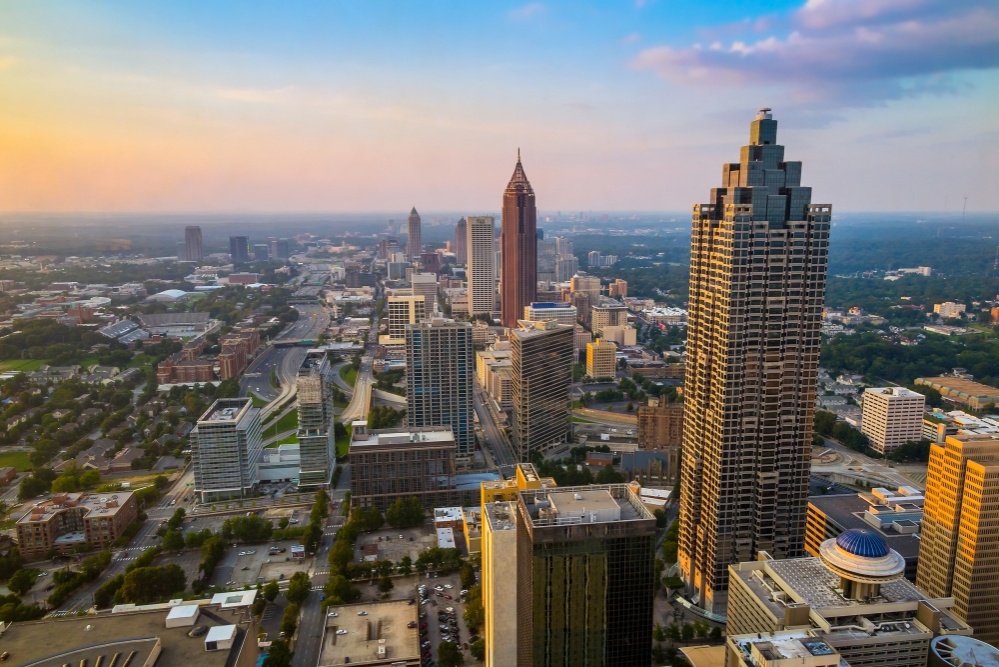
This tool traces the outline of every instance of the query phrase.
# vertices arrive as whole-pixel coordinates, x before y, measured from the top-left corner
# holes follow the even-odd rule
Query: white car
[[[445,584],[443,585],[445,589],[451,589],[454,587],[450,584]]]
[[[246,555],[254,555],[256,552],[256,550],[250,550],[245,552]]]
[[[248,555],[248,552],[244,551],[240,552],[239,552],[238,556],[244,556]]]
[[[347,635],[348,633],[348,631],[344,629],[338,629],[336,632],[337,635]]]
[[[357,612],[357,615],[360,616],[364,616],[368,615],[368,612],[362,610],[362,611]]]
[[[439,585],[434,587],[434,590],[438,592],[443,592],[444,588],[443,586]]]
[[[338,613],[336,611],[332,611],[328,613],[327,616],[331,618],[336,617],[338,617]]]

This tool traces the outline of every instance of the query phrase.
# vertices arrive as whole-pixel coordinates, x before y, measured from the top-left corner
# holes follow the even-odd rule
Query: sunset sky
[[[645,1],[501,3],[489,2],[110,2],[0,1],[0,211],[321,211],[496,210],[519,148],[542,210],[687,210],[720,184],[722,162],[736,161],[758,107],[772,106],[788,159],[804,161],[803,184],[813,186],[813,201],[846,210],[959,210],[966,195],[969,211],[999,211],[999,2],[984,0]]]

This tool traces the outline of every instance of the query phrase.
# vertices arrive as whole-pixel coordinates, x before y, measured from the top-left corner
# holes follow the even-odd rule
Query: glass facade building
[[[253,493],[258,483],[258,466],[262,458],[260,409],[254,407],[250,398],[217,399],[198,421],[191,434],[192,464],[195,479],[193,487],[203,503],[248,497]]]

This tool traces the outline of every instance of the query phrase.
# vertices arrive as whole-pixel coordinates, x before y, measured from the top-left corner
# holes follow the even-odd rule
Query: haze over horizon
[[[688,211],[720,183],[720,163],[739,160],[732,147],[747,144],[749,123],[760,106],[772,106],[787,159],[805,162],[802,184],[813,187],[813,202],[833,204],[835,212],[942,211],[959,215],[966,195],[968,212],[999,212],[999,133],[994,110],[999,99],[999,6],[983,0],[774,0],[770,2],[556,2],[461,4],[319,3],[282,7],[230,2],[118,5],[82,0],[71,3],[5,3],[0,15],[0,211],[27,212],[365,213],[419,211],[496,211],[520,147],[541,211]]]

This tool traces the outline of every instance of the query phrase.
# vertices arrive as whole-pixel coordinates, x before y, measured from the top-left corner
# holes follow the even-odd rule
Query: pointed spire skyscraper
[[[679,566],[696,603],[710,611],[723,612],[727,603],[728,565],[755,560],[761,550],[778,559],[803,557],[812,431],[820,344],[820,324],[826,281],[831,206],[811,204],[811,188],[800,186],[801,162],[784,160],[784,147],[777,144],[777,122],[765,107],[750,125],[750,144],[742,147],[740,161],[723,166],[723,184],[711,191],[711,202],[693,207],[680,505]]]
[[[408,218],[408,232],[407,255],[411,261],[419,261],[422,250],[421,229],[421,219],[414,205]]]
[[[524,307],[536,300],[537,286],[537,245],[535,193],[523,169],[518,148],[518,157],[514,172],[503,194],[501,244],[501,274],[500,281],[502,326],[516,328],[518,320],[524,318]]]

